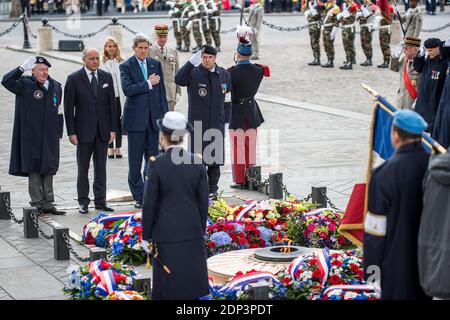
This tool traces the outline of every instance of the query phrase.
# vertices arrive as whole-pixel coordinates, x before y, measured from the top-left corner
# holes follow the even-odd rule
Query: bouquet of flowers
[[[322,248],[326,247],[332,249],[340,249],[353,246],[346,238],[339,233],[338,228],[343,215],[343,213],[339,211],[328,209],[318,209],[308,212],[294,215],[288,223],[288,236],[297,244],[303,246],[317,248]]]
[[[249,300],[249,285],[253,283],[262,282],[266,282],[269,286],[269,288],[279,284],[279,282],[275,275],[269,272],[265,272],[252,270],[245,273],[241,272],[236,273],[236,275],[226,283],[222,286],[218,286],[214,285],[210,278],[210,298],[217,300]]]
[[[271,226],[264,223],[242,222],[230,222],[222,221],[207,227],[207,232],[205,237],[208,257],[221,253],[234,250],[253,248],[258,248],[272,246],[274,239],[277,244],[279,236],[271,228]]]
[[[217,199],[218,200],[212,201],[211,199],[209,205],[208,210],[208,214],[212,221],[216,222],[218,218],[224,218],[227,214],[232,209],[221,196],[220,194]]]
[[[334,286],[331,286],[325,289],[321,295],[321,300],[375,300],[379,299],[375,290],[373,286],[369,285],[338,285]]]
[[[141,294],[135,291],[130,290],[126,290],[124,291],[115,291],[108,295],[104,300],[145,300],[145,297]]]
[[[136,212],[126,212],[128,213],[114,214],[108,214],[102,213],[96,216],[87,224],[83,228],[82,241],[87,244],[95,244],[96,246],[106,248],[109,244],[108,237],[112,235],[115,227],[122,225],[127,219],[136,214]]]
[[[68,269],[68,280],[63,290],[65,294],[70,295],[72,300],[82,300],[86,299],[91,300],[103,300],[114,293],[131,290],[132,276],[136,275],[133,268],[117,263],[113,264],[101,259],[84,266],[73,266]],[[135,297],[138,295],[144,299],[144,296],[137,293],[132,293]]]
[[[122,225],[114,227],[114,232],[109,239],[109,243],[112,250],[111,255],[112,259],[127,264],[138,265],[144,263],[146,259],[146,254],[141,245],[142,239],[142,224],[141,213],[137,213],[121,224]]]
[[[337,285],[358,285],[363,283],[363,274],[362,265],[363,261],[362,257],[362,253],[360,249],[355,249],[357,250],[345,251],[341,253],[335,253],[331,254],[331,267],[328,282],[330,286]]]
[[[325,249],[318,254],[314,254],[302,256],[296,259],[290,264],[286,270],[278,273],[277,276],[280,280],[279,285],[274,286],[271,292],[272,298],[277,299],[304,300],[313,300],[321,293],[328,278],[329,262],[329,252]]]

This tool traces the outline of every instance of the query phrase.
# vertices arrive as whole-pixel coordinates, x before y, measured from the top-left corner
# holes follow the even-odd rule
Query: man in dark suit
[[[77,153],[78,175],[77,182],[78,200],[80,207],[79,212],[83,214],[88,213],[89,197],[89,185],[88,174],[91,157],[93,156],[94,168],[94,181],[93,185],[95,209],[105,211],[114,211],[106,205],[106,164],[108,144],[114,140],[117,127],[114,86],[112,78],[109,73],[99,69],[99,52],[92,48],[88,48],[83,51],[83,60],[85,67],[69,75],[64,90],[64,108],[68,135],[71,143],[77,146]]]
[[[128,152],[129,170],[128,181],[131,192],[136,203],[135,208],[141,208],[142,204],[144,185],[142,171],[142,161],[145,160],[144,171],[147,172],[148,161],[149,157],[158,155],[159,130],[156,124],[156,120],[162,118],[168,110],[162,68],[160,62],[147,57],[150,44],[149,38],[145,35],[141,34],[137,34],[133,41],[133,49],[135,54],[120,65],[122,87],[126,98],[123,115],[123,128],[127,132],[128,142]]]
[[[184,150],[181,145],[188,125],[185,116],[175,111],[167,112],[163,119],[158,119],[158,125],[161,131],[161,143],[166,152],[158,157],[150,157],[149,167],[146,173],[147,177],[145,184],[144,201],[142,213],[142,245],[145,251],[149,254],[149,241],[153,242],[153,256],[158,252],[160,260],[153,263],[152,300],[189,300],[201,298],[209,293],[206,253],[204,237],[208,212],[208,186],[206,170],[200,158]],[[170,275],[165,271],[162,262],[171,270]]]

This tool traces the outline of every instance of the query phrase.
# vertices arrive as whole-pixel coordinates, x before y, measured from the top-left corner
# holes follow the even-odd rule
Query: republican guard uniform
[[[152,300],[194,300],[209,294],[207,263],[206,251],[204,238],[208,211],[208,187],[205,169],[200,159],[186,151],[180,145],[172,145],[166,149],[165,153],[157,157],[150,157],[145,184],[142,217],[142,231],[143,247],[147,246],[149,241],[153,242],[154,256],[158,251],[158,259],[153,259]],[[163,119],[158,119],[158,126],[161,131],[171,134],[175,131],[186,130],[186,121],[184,116],[177,112],[167,112]],[[188,161],[177,164],[173,160],[174,156]],[[163,269],[165,265],[170,273]]]
[[[370,180],[368,191],[368,211],[365,216],[364,233],[364,268],[366,277],[372,275],[373,266],[379,266],[380,273],[381,299],[388,300],[422,299],[426,297],[420,286],[418,271],[418,234],[422,209],[422,181],[427,169],[429,156],[422,146],[419,140],[404,144],[398,148],[392,157],[374,171]],[[401,110],[395,114],[393,122],[394,126],[410,134],[420,135],[427,125],[421,116],[409,110]]]
[[[268,67],[257,64],[253,64],[247,59],[243,60],[239,60],[236,65],[228,69],[231,75],[232,88],[231,95],[232,107],[231,111],[230,134],[232,153],[233,181],[241,187],[248,182],[246,174],[248,168],[256,163],[256,141],[257,129],[264,121],[261,111],[254,97],[264,76],[269,76],[269,71]],[[252,54],[252,45],[249,43],[238,43],[237,52],[243,56],[250,57]]]

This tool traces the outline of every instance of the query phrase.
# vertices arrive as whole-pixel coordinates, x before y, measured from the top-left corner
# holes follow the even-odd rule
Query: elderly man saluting
[[[50,213],[58,216],[66,213],[58,210],[54,207],[53,177],[59,168],[60,150],[60,142],[63,130],[63,119],[61,103],[62,92],[61,84],[50,77],[48,71],[50,64],[44,57],[29,57],[26,62],[8,73],[3,77],[2,84],[8,90],[16,95],[14,124],[11,151],[9,174],[17,176],[27,176],[29,180],[30,205],[37,208],[40,213]],[[23,76],[23,73],[32,70],[32,76]]]

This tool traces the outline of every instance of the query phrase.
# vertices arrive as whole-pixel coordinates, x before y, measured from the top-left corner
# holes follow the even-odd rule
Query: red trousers
[[[236,183],[243,184],[247,183],[246,170],[251,166],[256,165],[256,147],[257,129],[248,129],[247,120],[244,123],[243,129],[230,129],[231,160],[232,169],[233,175],[233,181]]]

